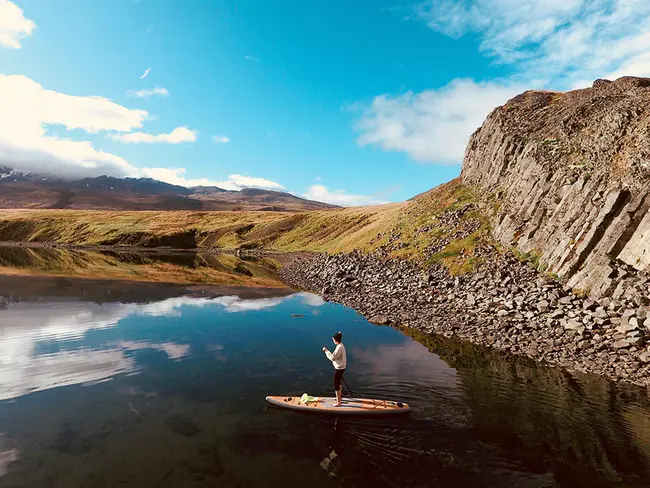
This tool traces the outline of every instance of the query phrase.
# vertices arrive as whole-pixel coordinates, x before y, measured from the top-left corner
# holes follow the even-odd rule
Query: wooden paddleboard
[[[342,401],[343,405],[339,407],[335,407],[336,399],[332,397],[318,397],[318,401],[306,404],[300,403],[300,397],[282,396],[267,396],[266,399],[269,403],[280,407],[309,412],[320,413],[325,413],[339,415],[383,415],[408,413],[410,409],[409,405],[405,403],[382,400],[370,399],[344,398]]]

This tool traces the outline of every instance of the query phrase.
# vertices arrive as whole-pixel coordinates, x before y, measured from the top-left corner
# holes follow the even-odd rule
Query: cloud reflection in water
[[[256,311],[274,307],[294,297],[309,306],[320,307],[325,303],[319,296],[307,293],[297,293],[291,296],[253,299],[242,299],[237,296],[227,296],[207,298],[186,296],[170,298],[157,302],[142,304],[72,302],[33,303],[27,302],[11,303],[7,309],[0,311],[0,400],[12,399],[32,392],[77,384],[92,383],[112,378],[116,375],[138,370],[135,359],[124,352],[146,349],[162,351],[172,360],[179,360],[190,354],[190,345],[178,344],[168,341],[157,343],[138,341],[122,341],[100,349],[79,345],[77,349],[70,350],[70,341],[82,339],[89,331],[115,327],[128,316],[176,317],[181,315],[183,307],[221,306],[226,313],[236,313]],[[39,345],[67,343],[67,349],[55,352],[39,352]]]

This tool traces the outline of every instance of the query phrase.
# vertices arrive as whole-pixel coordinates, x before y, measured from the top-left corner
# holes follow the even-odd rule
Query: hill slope
[[[65,210],[5,210],[0,215],[0,241],[11,241],[90,246],[122,246],[241,249],[261,249],[283,251],[349,252],[355,250],[376,251],[387,257],[406,257],[418,261],[439,260],[460,272],[474,251],[488,236],[487,220],[478,213],[474,203],[475,193],[455,180],[404,203],[297,213],[283,212],[233,212],[157,211],[121,212]]]

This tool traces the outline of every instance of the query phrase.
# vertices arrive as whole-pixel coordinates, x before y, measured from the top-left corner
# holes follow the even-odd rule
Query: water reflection
[[[181,296],[150,303],[110,303],[102,304],[73,301],[36,303],[30,302],[9,302],[4,310],[0,311],[0,400],[10,399],[27,393],[76,384],[94,382],[111,378],[117,374],[136,371],[133,358],[126,356],[125,352],[148,350],[164,352],[170,360],[179,360],[190,353],[190,345],[171,342],[130,341],[125,340],[112,344],[102,344],[100,349],[88,348],[82,339],[91,331],[110,328],[130,317],[181,317],[183,309],[191,308],[218,307],[225,313],[237,313],[262,310],[274,307],[289,299],[298,300],[312,307],[318,307],[324,304],[322,298],[306,293],[296,293],[291,296],[245,299],[233,295],[210,297]]]
[[[282,290],[223,290],[165,285],[65,281],[63,287],[17,277],[5,310],[0,310],[0,444],[0,486],[22,487],[57,486],[195,487],[214,486],[320,486],[577,487],[648,486],[650,457],[650,407],[645,390],[620,387],[594,377],[573,375],[524,361],[508,359],[484,349],[465,344],[369,324],[355,312],[306,293],[289,294]],[[331,366],[320,351],[334,330],[344,329],[350,367],[346,378],[352,389],[364,396],[406,399],[413,407],[412,415],[398,419],[340,419],[302,415],[267,406],[263,398],[269,394],[330,394]]]
[[[135,252],[121,250],[87,250],[44,247],[14,246],[0,246],[0,274],[9,275],[52,276],[62,276],[82,278],[124,280],[152,282],[213,284],[270,287],[284,287],[276,275],[277,264],[273,259],[257,256],[238,256],[226,253],[204,252],[141,251]]]
[[[495,442],[519,447],[522,453],[530,452],[530,466],[552,470],[560,485],[585,486],[613,486],[622,482],[627,486],[647,486],[650,479],[650,422],[645,421],[650,413],[650,403],[645,389],[615,384],[594,376],[569,373],[560,369],[543,367],[533,361],[501,358],[498,353],[465,343],[446,341],[431,335],[423,335],[414,331],[406,331],[458,371],[468,407],[470,407],[472,429],[483,438]],[[538,452],[547,453],[547,459],[539,459]]]

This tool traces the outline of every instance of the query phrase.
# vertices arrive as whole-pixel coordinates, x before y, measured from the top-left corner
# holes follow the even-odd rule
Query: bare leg
[[[336,390],[336,397],[337,401],[335,405],[333,406],[339,407],[337,406],[342,406],[342,389],[338,389],[340,390]]]

